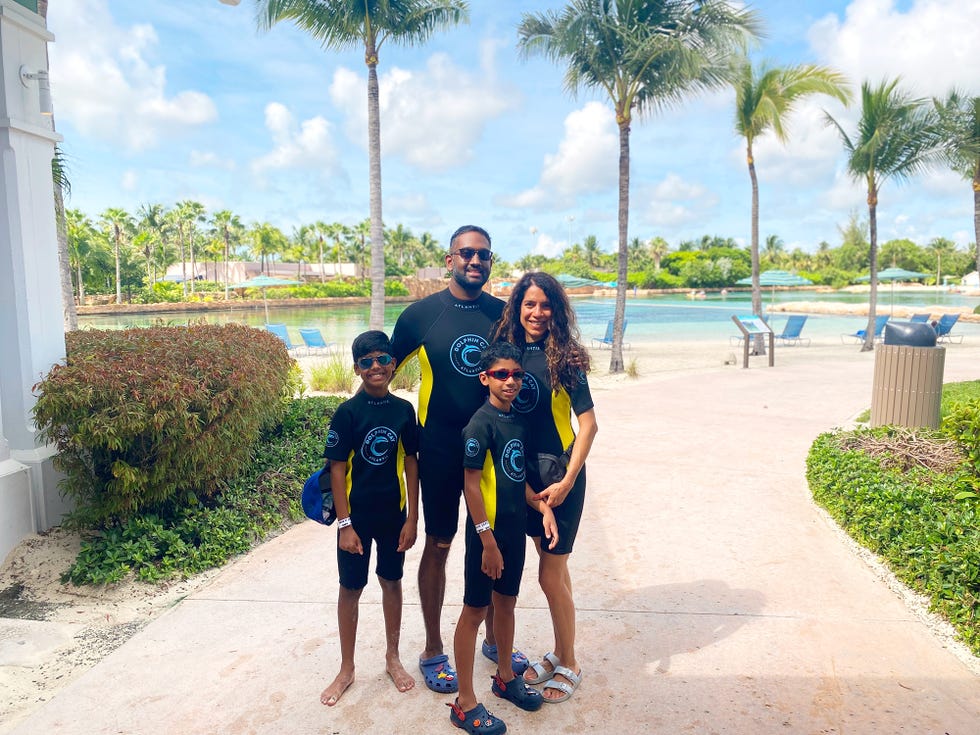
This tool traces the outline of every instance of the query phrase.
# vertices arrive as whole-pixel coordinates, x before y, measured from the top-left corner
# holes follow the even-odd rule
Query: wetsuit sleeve
[[[579,378],[577,383],[573,388],[570,395],[571,407],[574,414],[579,415],[593,408],[594,405],[589,386],[587,377],[584,372],[579,371]]]
[[[353,414],[349,409],[348,402],[338,407],[330,423],[326,440],[323,456],[333,461],[347,462],[353,441]]]
[[[419,431],[414,410],[409,403],[406,408],[406,416],[402,426],[401,437],[402,444],[406,454],[414,456],[419,452]]]
[[[467,469],[474,469],[483,470],[486,459],[486,455],[491,446],[491,440],[489,423],[479,420],[479,412],[462,431],[463,447],[463,467]]]
[[[397,361],[399,367],[420,348],[422,336],[420,320],[412,317],[415,310],[410,305],[397,319],[392,333],[391,344],[392,355]]]

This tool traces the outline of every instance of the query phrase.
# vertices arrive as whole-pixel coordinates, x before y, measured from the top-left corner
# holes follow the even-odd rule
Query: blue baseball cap
[[[336,512],[334,508],[332,491],[330,485],[329,461],[326,466],[311,475],[306,481],[303,488],[301,499],[303,509],[308,518],[322,524],[329,525],[333,523],[336,518]]]

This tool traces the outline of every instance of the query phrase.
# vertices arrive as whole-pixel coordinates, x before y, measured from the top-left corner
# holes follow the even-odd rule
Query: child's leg
[[[354,680],[354,655],[358,617],[358,604],[362,589],[353,590],[340,586],[337,609],[338,613],[338,626],[342,659],[340,671],[332,682],[321,694],[321,703],[328,706],[334,706]]]
[[[454,655],[457,673],[458,691],[457,703],[463,711],[468,711],[474,708],[479,703],[474,690],[473,674],[477,634],[479,627],[485,616],[486,607],[474,607],[464,604],[456,628],[454,638]]]
[[[505,683],[514,679],[514,673],[510,663],[510,656],[502,653],[512,651],[515,629],[515,618],[516,596],[501,594],[495,591],[492,594],[494,613],[493,617],[494,633],[498,650],[498,674]]]
[[[400,692],[405,692],[415,687],[415,680],[404,668],[400,660],[399,649],[403,598],[401,580],[388,580],[378,577],[382,592],[382,603],[386,635],[386,670]]]

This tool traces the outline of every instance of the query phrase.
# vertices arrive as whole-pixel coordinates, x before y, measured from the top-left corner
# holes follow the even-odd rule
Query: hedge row
[[[66,475],[61,488],[77,507],[69,522],[82,527],[109,526],[175,499],[181,504],[212,495],[240,473],[253,452],[261,431],[278,424],[298,384],[295,364],[278,338],[263,330],[233,324],[108,330],[76,331],[68,334],[66,363],[57,366],[35,388],[38,398],[33,415],[45,438],[59,449],[54,465]]]

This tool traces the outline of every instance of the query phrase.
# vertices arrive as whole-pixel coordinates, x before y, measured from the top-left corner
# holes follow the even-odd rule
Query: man
[[[420,429],[419,470],[425,530],[425,541],[417,577],[426,635],[425,648],[420,657],[420,667],[428,687],[436,692],[453,693],[458,689],[455,672],[444,651],[440,623],[446,584],[446,566],[451,544],[457,529],[463,481],[462,430],[486,397],[478,378],[480,354],[487,347],[491,328],[501,315],[504,302],[482,290],[490,276],[492,264],[491,237],[483,228],[468,224],[458,229],[451,237],[445,263],[451,277],[448,288],[410,305],[397,319],[392,336],[392,354],[400,366],[417,354],[421,368],[418,414]],[[485,655],[497,660],[492,622],[494,608],[490,607],[486,618],[487,640],[483,647]],[[527,665],[527,658],[515,651],[513,661],[519,674]]]

